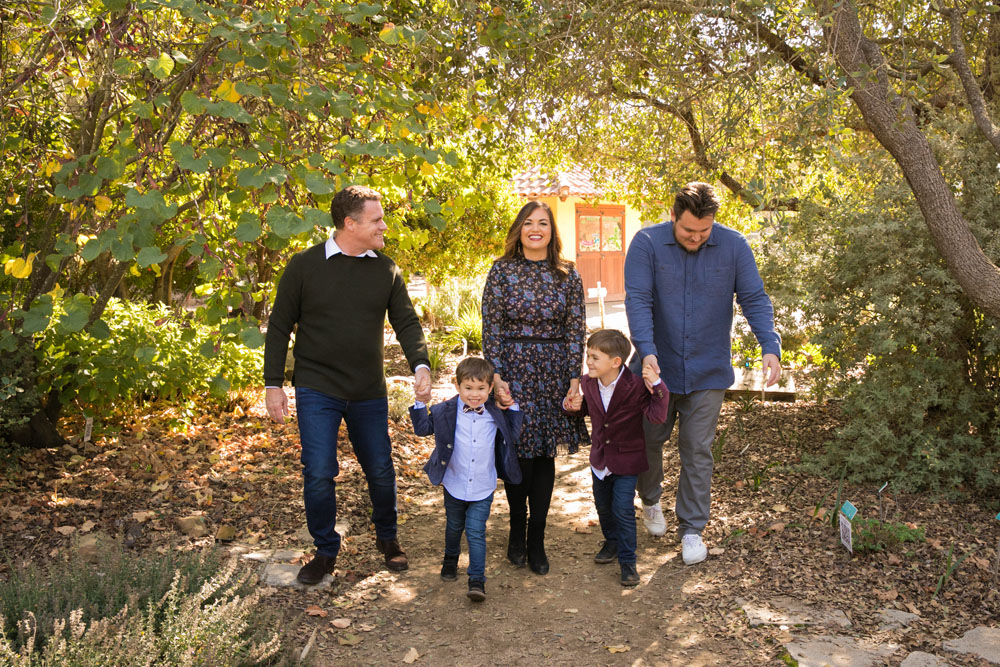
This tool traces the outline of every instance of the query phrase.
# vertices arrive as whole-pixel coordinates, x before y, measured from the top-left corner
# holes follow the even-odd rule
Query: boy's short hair
[[[597,349],[613,358],[617,356],[621,359],[623,364],[627,361],[632,349],[631,344],[621,331],[614,329],[600,329],[591,335],[587,341],[587,347]]]
[[[485,359],[478,357],[467,357],[460,361],[456,368],[455,375],[455,380],[457,384],[461,384],[465,380],[469,379],[482,381],[488,384],[492,384],[494,374],[494,370],[491,364]]]

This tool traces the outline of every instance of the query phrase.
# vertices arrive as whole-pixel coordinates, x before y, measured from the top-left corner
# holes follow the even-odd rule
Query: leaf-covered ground
[[[428,484],[421,470],[432,440],[412,436],[407,421],[390,424],[399,486],[400,540],[412,560],[410,571],[396,575],[384,570],[374,546],[366,487],[344,432],[337,497],[346,534],[333,587],[326,591],[268,590],[267,603],[282,610],[302,647],[315,635],[309,654],[316,664],[442,663],[478,664],[764,664],[781,659],[786,642],[803,628],[750,625],[739,604],[789,596],[820,610],[845,612],[852,625],[836,632],[899,646],[890,665],[916,650],[940,653],[940,644],[974,627],[1000,623],[1000,599],[995,563],[1000,524],[985,504],[946,502],[924,496],[882,493],[886,518],[924,529],[927,539],[878,553],[850,557],[830,523],[838,482],[794,471],[804,453],[818,451],[839,418],[836,406],[812,403],[726,403],[720,427],[728,431],[714,479],[713,518],[704,536],[712,554],[701,566],[684,567],[668,510],[668,536],[651,539],[639,525],[639,587],[627,591],[618,584],[616,565],[598,566],[591,561],[600,544],[585,452],[559,460],[547,545],[552,571],[546,578],[510,566],[505,559],[507,505],[499,489],[488,528],[487,601],[476,605],[465,599],[465,581],[445,583],[439,577],[444,520],[439,491]],[[0,562],[0,576],[10,576],[12,564],[70,557],[71,544],[89,534],[102,533],[141,551],[211,547],[220,526],[235,528],[234,546],[306,549],[296,425],[271,425],[260,401],[246,413],[196,417],[185,431],[172,426],[180,416],[168,409],[151,411],[116,436],[23,455],[2,481],[0,534],[6,559]],[[877,489],[845,486],[842,492],[868,518],[879,516]],[[920,615],[910,627],[886,629],[878,612],[886,607]],[[179,531],[178,518],[204,515],[210,534],[191,538]],[[679,460],[668,444],[666,495],[674,490]],[[452,394],[445,380],[435,388],[439,399]],[[980,664],[975,658],[951,656],[952,664]],[[962,563],[946,576],[949,560]]]

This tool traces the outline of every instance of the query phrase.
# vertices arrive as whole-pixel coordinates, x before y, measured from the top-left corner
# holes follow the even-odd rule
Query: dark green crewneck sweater
[[[267,386],[283,385],[285,361],[291,332],[296,324],[294,386],[310,388],[344,400],[365,400],[387,396],[384,373],[383,330],[386,312],[412,370],[419,364],[429,364],[427,350],[420,324],[408,295],[400,270],[391,259],[379,252],[376,257],[353,257],[340,253],[325,259],[325,243],[319,243],[291,257],[279,284],[266,335],[264,362],[264,379]]]

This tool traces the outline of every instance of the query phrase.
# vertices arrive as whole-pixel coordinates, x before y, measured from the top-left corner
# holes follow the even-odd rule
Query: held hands
[[[642,362],[642,374],[644,382],[648,390],[652,392],[653,388],[653,384],[660,375],[660,370],[657,359],[655,355],[647,355]]]
[[[781,375],[781,369],[780,362],[777,356],[778,355],[770,354],[763,354],[762,363],[763,369],[767,371],[766,375],[767,379],[765,385],[767,388],[777,383]]]
[[[569,389],[563,403],[565,409],[569,411],[576,412],[582,408],[583,396],[580,387],[579,379],[572,379],[570,383]]]
[[[642,376],[645,384],[650,393],[654,392],[654,386],[660,379],[658,371],[654,369],[652,365],[644,365],[642,368]]]
[[[268,387],[265,391],[265,400],[267,412],[270,418],[276,422],[281,423],[290,415],[287,396],[283,388],[277,387]]]
[[[509,384],[501,379],[500,374],[494,374],[494,394],[495,404],[501,409],[505,410],[515,403],[511,394]]]
[[[415,371],[414,378],[414,393],[416,401],[426,404],[430,402],[431,398],[431,378],[429,369],[422,366]]]

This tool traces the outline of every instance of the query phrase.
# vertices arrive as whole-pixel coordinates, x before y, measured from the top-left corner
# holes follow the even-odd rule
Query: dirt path
[[[602,541],[593,506],[586,455],[559,458],[546,550],[553,568],[547,576],[537,576],[527,568],[516,568],[505,559],[508,507],[502,490],[497,491],[487,532],[487,601],[475,604],[465,597],[467,552],[462,555],[458,582],[444,582],[439,577],[445,521],[438,488],[429,491],[412,504],[400,533],[411,560],[411,570],[401,575],[377,574],[369,581],[361,600],[375,592],[379,598],[363,606],[335,606],[329,614],[351,619],[351,626],[343,631],[331,629],[318,636],[314,656],[320,664],[352,664],[401,663],[412,647],[420,654],[419,664],[502,665],[540,663],[558,665],[601,664],[730,665],[740,649],[733,641],[706,636],[697,599],[705,590],[704,576],[720,565],[711,561],[689,568],[681,563],[675,537],[651,538],[639,524],[638,565],[642,583],[634,589],[625,589],[619,584],[617,564],[597,565],[591,559]],[[348,633],[362,640],[354,646],[339,643]]]

